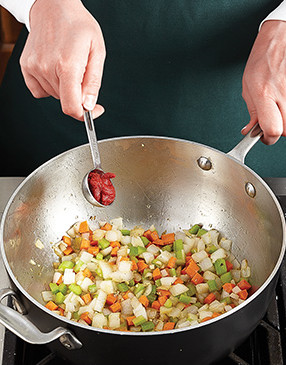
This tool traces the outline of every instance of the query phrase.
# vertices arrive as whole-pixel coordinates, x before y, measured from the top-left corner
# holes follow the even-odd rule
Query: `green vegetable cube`
[[[103,238],[99,240],[98,243],[98,244],[102,250],[108,247],[109,247],[110,243],[107,239]]]
[[[232,278],[232,276],[230,272],[227,272],[225,273],[220,276],[220,281],[221,279],[222,284],[229,283],[231,282]]]
[[[49,284],[50,290],[51,290],[53,294],[55,294],[59,292],[59,288],[57,284],[55,283],[51,283]]]
[[[123,236],[129,236],[130,234],[130,230],[124,229],[122,229],[121,232]]]
[[[56,294],[55,299],[55,303],[58,304],[58,305],[63,303],[65,299],[65,295],[63,295],[60,291]]]
[[[228,297],[226,297],[220,301],[221,303],[230,304],[231,304],[231,299],[228,295]]]
[[[196,294],[196,289],[194,284],[192,283],[188,283],[185,285],[189,288],[188,292],[185,293],[189,296],[192,296]]]
[[[146,322],[146,319],[141,315],[133,319],[133,322],[135,326],[137,326],[141,325]]]
[[[64,261],[59,265],[58,269],[62,271],[64,271],[66,269],[72,269],[74,267],[74,263],[71,261]]]
[[[137,283],[134,290],[134,295],[136,295],[142,291],[146,290],[145,289],[145,288],[144,284],[138,283]]]
[[[197,224],[193,225],[189,230],[189,233],[192,234],[197,234],[199,230],[201,227]]]
[[[129,248],[129,255],[132,256],[138,256],[138,247],[136,246],[137,247],[130,245]]]
[[[95,284],[90,285],[88,287],[88,291],[92,294],[94,294],[97,290],[97,288]]]
[[[169,272],[170,276],[176,276],[176,269],[174,268],[170,269],[169,268]]]
[[[150,294],[147,296],[148,300],[152,303],[157,299],[157,295],[155,294],[151,294],[153,293]]]
[[[164,304],[165,307],[167,308],[171,308],[173,304],[170,298],[168,298]]]
[[[70,284],[69,286],[69,290],[73,292],[73,293],[77,295],[81,295],[82,294],[82,290],[80,286],[76,284],[72,283],[74,284]]]
[[[138,255],[142,254],[142,253],[147,251],[148,250],[144,247],[140,246],[137,247],[138,251]]]
[[[141,327],[144,332],[148,331],[152,331],[155,327],[154,323],[150,321],[148,321],[143,323],[142,322]],[[134,319],[133,322],[134,324]]]
[[[175,251],[175,255],[177,260],[176,263],[177,265],[181,265],[185,264],[185,253],[183,249],[177,251]]]
[[[161,286],[161,280],[159,279],[158,278],[155,282],[155,285],[158,286],[156,287]]]
[[[80,269],[84,264],[84,262],[80,260],[79,259],[74,267],[74,270],[76,273],[80,271]]]
[[[208,281],[207,282],[207,283],[209,287],[210,292],[213,292],[218,290],[217,284],[215,280],[210,280]]]
[[[172,245],[166,245],[162,247],[162,250],[165,251],[171,252],[172,250]]]
[[[179,298],[179,301],[185,304],[190,304],[190,303],[192,300],[193,299],[189,296],[185,294],[181,294]]]
[[[210,254],[214,253],[217,249],[218,248],[214,245],[211,245],[207,247],[206,250],[209,254]]]
[[[202,228],[200,228],[197,233],[197,236],[200,237],[206,233],[208,232],[208,231]]]
[[[67,285],[66,285],[63,283],[61,283],[58,288],[60,292],[64,295],[68,294],[67,293],[68,288]]]
[[[150,241],[149,241],[147,237],[142,236],[140,237],[142,241],[145,246],[149,244]]]
[[[129,290],[129,288],[127,284],[125,283],[120,283],[116,285],[118,286],[117,287],[120,292],[125,292]]]
[[[183,243],[182,239],[179,239],[175,240],[175,241],[173,245],[173,248],[175,252],[183,250]]]
[[[227,267],[224,259],[220,258],[215,261],[214,265],[217,275],[219,275],[219,276],[227,272]]]
[[[96,259],[99,260],[103,260],[103,254],[99,252],[96,256]]]

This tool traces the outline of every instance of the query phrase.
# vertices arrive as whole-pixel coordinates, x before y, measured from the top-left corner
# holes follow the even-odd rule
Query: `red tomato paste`
[[[110,179],[115,177],[115,174],[111,173],[105,173],[99,170],[95,169],[96,170],[91,171],[88,177],[88,182],[90,190],[94,198],[100,203],[104,205],[109,205],[114,201],[115,197],[115,189]]]

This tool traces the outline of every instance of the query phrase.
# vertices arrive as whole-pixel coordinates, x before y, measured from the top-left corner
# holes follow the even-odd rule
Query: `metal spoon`
[[[82,187],[83,193],[88,202],[98,207],[107,207],[101,203],[95,199],[90,190],[88,181],[88,177],[91,171],[97,170],[100,172],[104,173],[101,167],[101,163],[97,140],[91,111],[84,111],[84,119],[87,133],[91,152],[94,168],[89,172],[85,175],[82,183]]]

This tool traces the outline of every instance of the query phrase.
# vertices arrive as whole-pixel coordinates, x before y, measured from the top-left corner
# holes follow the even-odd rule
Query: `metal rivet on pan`
[[[210,170],[212,168],[212,164],[210,160],[208,158],[201,156],[197,161],[198,164],[200,168],[206,171]]]
[[[252,198],[254,198],[256,195],[256,190],[253,184],[249,182],[248,181],[245,185],[245,190],[248,195]]]

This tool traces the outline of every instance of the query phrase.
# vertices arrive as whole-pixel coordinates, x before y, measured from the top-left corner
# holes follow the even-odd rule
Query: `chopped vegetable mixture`
[[[123,228],[122,218],[117,218],[111,221],[99,224],[99,228],[91,230],[87,221],[79,222],[69,229],[60,242],[53,246],[61,261],[54,264],[55,272],[48,290],[41,292],[47,308],[73,321],[99,328],[123,331],[157,331],[177,329],[192,326],[219,316],[235,307],[247,299],[250,287],[250,268],[245,258],[240,264],[231,252],[232,242],[215,229],[207,230],[198,224],[192,225],[190,229],[174,233],[164,233],[160,235],[153,226],[146,230],[138,226],[130,230]]]

